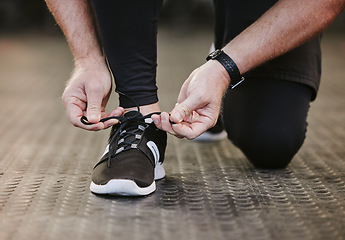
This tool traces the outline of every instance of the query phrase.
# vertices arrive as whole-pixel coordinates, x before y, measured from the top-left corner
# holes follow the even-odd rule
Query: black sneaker
[[[101,159],[93,169],[92,178],[90,189],[93,193],[100,194],[105,194],[131,196],[141,196],[150,194],[156,190],[155,180],[164,178],[165,172],[162,165],[164,158],[165,150],[167,142],[167,137],[166,132],[159,130],[154,124],[151,118],[151,114],[144,116],[139,111],[130,111],[120,118],[120,123],[112,127],[109,139],[109,143]]]
[[[192,141],[202,142],[206,142],[219,141],[227,138],[227,134],[223,127],[223,126],[220,116],[217,121],[216,125],[209,129],[199,136]]]

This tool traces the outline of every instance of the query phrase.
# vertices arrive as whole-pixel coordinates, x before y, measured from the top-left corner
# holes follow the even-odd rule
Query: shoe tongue
[[[135,117],[142,117],[143,116],[140,112],[136,111],[130,111],[126,113],[125,112],[124,117],[132,118]]]
[[[133,121],[135,122],[130,122],[125,129],[127,132],[136,131],[138,135],[139,133],[140,135],[140,130],[138,133],[137,130],[138,126],[141,125],[140,122],[139,120],[139,122],[135,120]],[[133,119],[143,117],[143,116],[140,112],[136,111],[131,111],[124,114],[124,117],[128,118],[132,118]],[[128,142],[132,142],[134,144],[138,143],[135,141],[140,139],[136,139],[136,135],[128,134],[126,134],[121,137],[125,137],[125,142],[130,143]],[[139,129],[141,129],[140,126]]]

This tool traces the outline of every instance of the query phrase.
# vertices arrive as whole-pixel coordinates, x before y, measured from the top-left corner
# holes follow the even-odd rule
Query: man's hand
[[[219,62],[213,60],[206,63],[192,72],[192,73],[182,86],[175,108],[171,111],[170,118],[168,113],[162,113],[160,117],[157,115],[151,116],[158,128],[178,137],[184,137],[188,139],[194,139],[215,124],[219,115],[222,98],[230,83],[230,79],[225,69]],[[171,124],[170,120],[177,124]]]
[[[66,111],[73,125],[88,130],[95,131],[105,129],[117,123],[118,121],[114,119],[107,121],[103,123],[99,122],[99,119],[110,116],[121,116],[123,113],[123,108],[117,108],[112,113],[108,114],[105,113],[105,108],[111,93],[111,76],[105,64],[99,64],[93,63],[91,64],[76,64],[75,70],[71,78],[66,87],[62,97],[63,102],[66,108]],[[96,123],[92,125],[84,125],[80,120],[81,116],[86,116],[89,122]]]
[[[234,61],[242,74],[253,69],[261,64],[285,53],[298,46],[317,35],[331,23],[345,8],[345,0],[324,0],[320,1],[308,0],[302,1],[284,0],[280,0],[253,24],[226,45],[223,49]],[[160,117],[156,115],[152,117],[157,127],[179,137],[185,137],[189,139],[193,139],[215,124],[218,116],[223,95],[229,84],[229,77],[223,67],[217,61],[210,61],[194,71],[184,84],[181,90],[176,107],[172,110],[170,120],[177,124],[169,123],[169,113],[162,113]]]
[[[48,6],[65,35],[70,47],[75,60],[75,70],[63,93],[62,99],[71,122],[75,126],[89,130],[99,130],[107,128],[117,123],[117,120],[110,120],[103,123],[99,123],[99,119],[110,116],[121,116],[125,110],[118,108],[109,114],[105,114],[105,107],[109,98],[111,90],[111,76],[106,64],[101,47],[98,41],[96,27],[93,17],[92,9],[88,0],[71,0],[67,1],[53,0],[45,0]],[[80,120],[81,116],[86,116],[89,122],[96,123],[92,125],[84,125]]]

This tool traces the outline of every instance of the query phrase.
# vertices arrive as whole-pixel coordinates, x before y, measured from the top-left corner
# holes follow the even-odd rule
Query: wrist
[[[75,57],[74,59],[74,63],[76,68],[85,68],[83,67],[92,68],[98,68],[101,66],[107,67],[106,61],[104,56],[100,54],[96,53],[92,54],[88,54],[87,56],[79,57]]]
[[[210,70],[206,70],[209,72],[211,72],[215,75],[211,78],[215,80],[212,81],[217,81],[216,85],[220,87],[224,93],[228,88],[230,84],[231,80],[229,75],[225,68],[222,65],[222,64],[217,61],[208,61],[206,64]]]
[[[223,67],[226,71],[230,79],[230,84],[229,84],[231,89],[235,88],[239,84],[244,81],[244,79],[241,75],[239,70],[236,64],[229,55],[228,55],[222,50],[218,49],[211,53],[210,53],[206,59],[207,61],[211,60],[215,60],[219,62]],[[224,73],[224,69],[222,72]]]
[[[96,81],[100,81],[105,79],[110,81],[111,83],[111,74],[105,59],[102,57],[97,56],[91,57],[92,56],[85,58],[79,58],[74,60],[74,68],[72,78],[78,78],[78,76],[81,76],[88,81],[94,80]]]

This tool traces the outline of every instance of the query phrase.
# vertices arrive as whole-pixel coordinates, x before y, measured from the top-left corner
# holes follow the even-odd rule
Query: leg
[[[114,76],[117,90],[132,98],[141,106],[158,103],[156,82],[157,50],[157,25],[159,14],[162,4],[162,0],[151,0],[147,1],[135,0],[128,1],[112,0],[104,0],[100,1],[94,0],[92,1],[104,49],[112,72]],[[127,108],[134,107],[136,104],[129,98],[120,95],[120,106]]]
[[[226,13],[225,8],[225,0],[213,0],[214,10],[214,17],[215,15],[214,22],[214,43],[215,49],[218,49],[223,47],[224,40],[225,26],[226,17],[225,14]]]
[[[306,120],[310,101],[315,98],[320,77],[320,38],[315,38],[301,46],[245,74],[246,81],[228,93],[224,99],[223,115],[225,128],[229,137],[256,167],[269,168],[282,168],[287,166],[304,142],[307,125]],[[255,1],[251,0],[238,1],[232,0],[225,0],[225,11],[224,45],[256,20],[268,9],[275,4],[276,0]]]
[[[167,141],[166,133],[156,128],[150,117],[152,112],[159,111],[156,82],[157,48],[156,40],[157,36],[157,23],[162,0],[130,0],[126,1],[116,0],[93,0],[93,5],[99,28],[100,35],[110,68],[114,76],[117,90],[125,94],[120,96],[120,106],[124,107],[127,111],[121,119],[121,123],[113,126],[111,131],[107,148],[101,159],[94,168],[90,188],[92,192],[99,194],[109,194],[131,196],[141,196],[150,194],[156,190],[155,180],[161,179],[166,175],[162,165]],[[140,113],[131,110],[136,110],[136,105],[140,106]]]
[[[305,85],[286,81],[274,80],[248,79],[244,83],[228,93],[224,99],[223,115],[225,128],[228,134],[229,139],[237,146],[256,167],[265,168],[283,168],[287,166],[304,142],[307,125],[306,120],[310,102],[313,92],[311,88]]]

